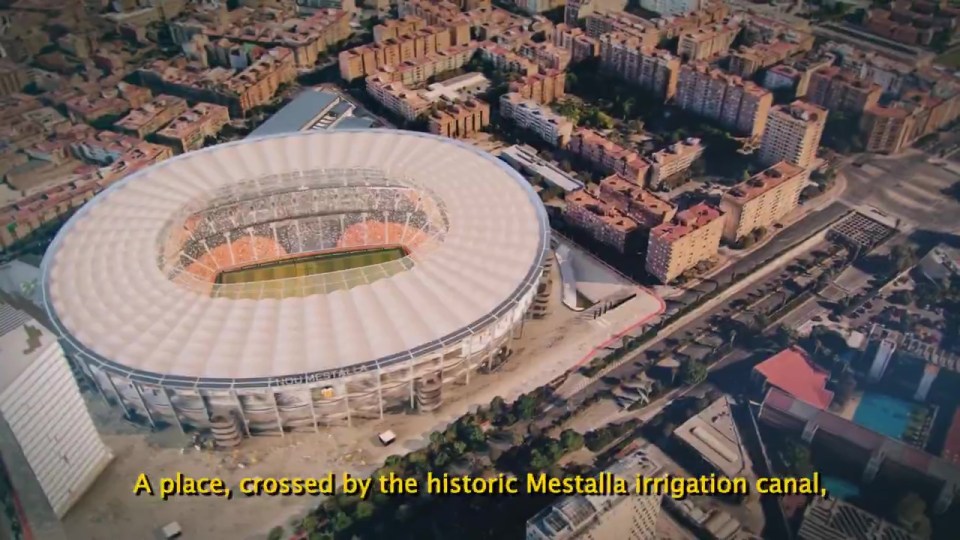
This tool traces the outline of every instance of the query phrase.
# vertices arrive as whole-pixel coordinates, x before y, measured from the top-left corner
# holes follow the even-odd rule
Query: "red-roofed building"
[[[664,283],[669,283],[684,272],[717,255],[723,229],[724,217],[719,210],[704,203],[700,203],[676,214],[671,223],[664,223],[653,228],[650,234],[645,264],[647,271]]]
[[[814,364],[805,351],[797,347],[791,347],[780,352],[754,367],[752,377],[763,386],[764,393],[772,386],[778,388],[794,397],[822,410],[826,410],[829,406],[833,399],[833,393],[825,389],[830,374]]]
[[[960,465],[960,407],[958,407],[955,412],[948,430],[941,457],[950,462],[955,464]]]

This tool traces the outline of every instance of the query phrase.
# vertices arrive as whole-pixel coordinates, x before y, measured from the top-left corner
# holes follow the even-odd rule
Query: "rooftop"
[[[656,227],[651,231],[651,236],[669,242],[675,241],[717,219],[722,215],[719,210],[705,203],[700,203],[676,214],[672,222],[663,224]]]
[[[834,540],[838,538],[864,538],[888,540],[917,540],[917,538],[906,530],[883,520],[879,517],[837,498],[827,498],[815,497],[806,510],[797,536],[804,540]]]
[[[549,183],[562,189],[566,192],[574,192],[584,188],[584,184],[578,180],[551,163],[539,157],[533,148],[522,145],[514,145],[502,150],[499,156],[512,164],[528,171],[541,177]]]
[[[697,451],[701,456],[724,476],[733,477],[740,475],[746,466],[744,452],[738,430],[733,419],[729,399],[725,396],[715,401],[702,411],[685,422],[674,431],[674,435]]]
[[[55,335],[27,314],[0,300],[0,360],[0,393],[16,381],[33,362],[53,344],[58,343]]]
[[[820,409],[826,409],[832,401],[833,393],[825,389],[830,373],[815,365],[803,350],[797,347],[785,349],[754,367],[754,371],[762,375],[767,383],[782,390],[803,401]]]
[[[775,164],[745,181],[738,184],[725,194],[724,198],[731,199],[740,203],[746,203],[792,179],[804,173],[804,169],[784,161]]]

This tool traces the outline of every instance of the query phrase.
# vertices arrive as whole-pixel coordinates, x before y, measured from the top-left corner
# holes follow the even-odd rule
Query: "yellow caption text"
[[[245,477],[232,487],[219,477],[193,477],[178,473],[173,476],[152,477],[143,472],[135,479],[133,495],[158,497],[162,500],[185,496],[206,496],[230,499],[237,493],[244,497],[265,496],[315,496],[342,493],[366,499],[375,493],[390,495],[409,495],[423,493],[441,495],[509,495],[523,493],[561,495],[653,495],[660,494],[676,499],[697,495],[747,495],[753,492],[760,494],[800,494],[827,495],[818,473],[803,478],[775,477],[753,479],[712,475],[691,477],[669,476],[646,476],[624,477],[605,472],[594,476],[551,477],[542,473],[533,473],[520,477],[502,474],[488,477],[458,476],[428,473],[425,480],[401,477],[392,473],[376,478],[364,478],[345,473],[338,475],[331,473],[316,477]]]

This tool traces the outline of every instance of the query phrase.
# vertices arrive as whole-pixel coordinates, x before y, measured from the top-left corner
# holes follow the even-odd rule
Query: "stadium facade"
[[[127,415],[151,422],[227,432],[230,422],[248,435],[345,424],[410,408],[434,410],[452,385],[469,385],[472,371],[497,364],[510,354],[509,344],[541,290],[549,253],[549,226],[543,206],[529,184],[502,162],[463,143],[424,134],[388,130],[343,130],[288,134],[229,143],[176,157],[123,179],[82,208],[61,230],[44,259],[42,286],[44,305],[72,360],[93,380],[105,399],[121,405]],[[405,256],[366,266],[286,275],[271,269],[266,280],[226,283],[217,278],[224,272],[302,256],[399,247]]]

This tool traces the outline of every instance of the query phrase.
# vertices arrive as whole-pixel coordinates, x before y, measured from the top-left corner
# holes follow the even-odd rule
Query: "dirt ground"
[[[140,472],[154,479],[174,476],[177,472],[196,477],[220,477],[234,492],[242,477],[321,476],[329,472],[359,474],[371,473],[389,454],[400,454],[422,447],[432,431],[445,428],[450,421],[499,395],[508,401],[555,378],[581,361],[591,348],[644,314],[631,302],[607,313],[601,321],[584,319],[560,305],[560,278],[555,276],[551,314],[543,320],[526,321],[521,336],[515,341],[513,358],[496,373],[472,376],[471,385],[446,392],[444,406],[434,413],[394,416],[352,427],[325,428],[318,433],[299,433],[278,437],[260,437],[246,440],[235,452],[197,451],[175,427],[155,434],[124,421],[119,410],[108,407],[96,394],[90,396],[90,408],[108,446],[115,452],[114,461],[63,521],[72,539],[111,540],[118,538],[152,538],[155,530],[174,520],[182,526],[185,538],[261,540],[274,525],[288,526],[318,502],[313,497],[247,497],[237,494],[231,499],[198,496],[174,498],[166,501],[144,495],[133,496],[133,488]],[[398,435],[398,441],[386,449],[378,444],[375,435],[389,428]]]

